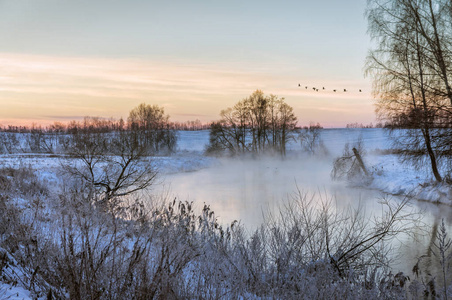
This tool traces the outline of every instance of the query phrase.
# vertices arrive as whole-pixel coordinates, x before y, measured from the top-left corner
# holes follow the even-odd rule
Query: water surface
[[[197,171],[164,175],[165,189],[169,188],[172,194],[183,200],[193,201],[199,210],[205,202],[214,210],[220,222],[224,225],[238,219],[248,231],[252,231],[262,224],[266,215],[278,212],[280,207],[284,205],[298,189],[319,201],[331,200],[341,209],[349,205],[362,207],[368,215],[381,214],[380,200],[388,197],[395,201],[403,201],[401,197],[385,195],[377,190],[352,187],[344,181],[333,181],[330,176],[334,158],[342,153],[345,143],[353,144],[361,139],[369,153],[389,148],[391,143],[382,129],[332,129],[323,131],[322,138],[331,155],[321,157],[305,155],[298,152],[299,144],[290,145],[291,153],[287,158],[271,157],[255,159],[231,158],[219,159],[218,163]],[[393,243],[402,259],[393,266],[409,274],[417,258],[427,253],[431,243],[430,234],[433,226],[438,225],[441,219],[445,220],[449,231],[452,235],[452,208],[448,206],[440,206],[430,203],[413,201],[412,205],[418,210],[422,211],[424,225],[408,236],[402,236]],[[200,153],[208,139],[208,132],[196,132],[181,136],[180,150],[196,149]]]

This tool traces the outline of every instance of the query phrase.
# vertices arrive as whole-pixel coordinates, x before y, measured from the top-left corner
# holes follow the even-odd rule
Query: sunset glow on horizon
[[[301,126],[317,121],[325,127],[343,127],[348,123],[375,123],[375,117],[370,80],[364,77],[362,69],[369,44],[363,14],[364,6],[358,0],[346,2],[339,6],[332,1],[325,1],[330,7],[309,17],[306,6],[316,7],[306,1],[279,4],[263,3],[253,11],[248,9],[253,6],[233,2],[221,5],[222,11],[217,10],[219,2],[193,1],[194,8],[169,10],[164,4],[134,0],[129,11],[130,15],[121,15],[121,10],[129,5],[124,1],[97,1],[89,8],[100,13],[97,24],[93,20],[83,23],[78,14],[90,10],[74,3],[57,4],[51,0],[45,0],[41,6],[27,0],[21,4],[8,0],[0,3],[0,121],[1,126],[38,124],[47,125],[56,121],[65,122],[89,116],[126,118],[131,109],[141,103],[156,104],[164,107],[172,121],[200,120],[205,123],[219,119],[220,111],[247,97],[258,89],[285,99],[294,109]],[[152,18],[143,16],[141,9],[161,12]],[[162,27],[165,16],[170,23]],[[296,6],[295,11],[284,6]],[[188,4],[177,1],[182,7]],[[320,88],[317,93],[312,87]]]

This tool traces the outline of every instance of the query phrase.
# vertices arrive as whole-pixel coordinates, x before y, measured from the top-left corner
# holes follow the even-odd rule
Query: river
[[[360,130],[336,129],[323,131],[322,137],[330,155],[322,157],[296,154],[296,144],[291,146],[293,153],[284,159],[273,157],[254,159],[232,158],[220,158],[214,165],[192,172],[181,172],[164,175],[164,188],[182,200],[193,201],[198,209],[206,203],[213,209],[220,222],[224,224],[237,220],[250,232],[258,227],[269,213],[275,214],[299,190],[318,201],[331,200],[338,209],[345,208],[350,205],[356,208],[360,205],[368,216],[381,214],[380,202],[384,197],[400,203],[404,198],[398,196],[386,195],[378,190],[352,186],[343,181],[333,181],[330,176],[333,158],[340,155],[345,143],[352,143],[361,138],[369,154],[389,148],[390,142],[382,129]],[[430,235],[434,226],[444,218],[448,232],[452,234],[452,207],[413,200],[410,205],[422,215],[423,225],[409,235],[401,236],[393,242],[394,254],[398,261],[393,267],[411,275],[411,270],[419,257],[427,253],[431,242]],[[182,133],[180,137],[182,148],[200,150],[208,140],[208,132],[196,133]],[[365,159],[370,165],[375,158],[370,155]]]

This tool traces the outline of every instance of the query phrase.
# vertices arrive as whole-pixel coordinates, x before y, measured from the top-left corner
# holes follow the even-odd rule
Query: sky
[[[218,120],[220,111],[247,97],[258,89],[285,99],[294,109],[300,125],[318,122],[325,127],[343,127],[348,123],[375,123],[374,102],[371,93],[371,78],[364,77],[364,62],[371,44],[364,15],[366,0],[301,0],[293,1],[239,0],[174,0],[170,1],[136,0],[0,0],[0,124],[49,124],[55,121],[68,121],[89,116],[127,118],[129,111],[141,103],[156,104],[164,107],[172,121],[200,120],[204,122]],[[320,88],[317,93],[312,87]]]

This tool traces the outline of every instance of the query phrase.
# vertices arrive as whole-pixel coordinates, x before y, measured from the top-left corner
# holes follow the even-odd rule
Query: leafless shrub
[[[350,148],[350,144],[348,143],[345,144],[342,156],[335,159],[333,163],[333,168],[330,176],[334,179],[340,179],[355,180],[358,178],[364,178],[367,180],[371,179],[371,174],[367,170],[362,159],[365,153],[363,143],[361,138]]]
[[[448,235],[444,221],[443,219],[440,224],[435,223],[433,227],[430,246],[426,254],[419,257],[417,262],[413,268],[413,272],[417,280],[413,282],[414,285],[412,289],[419,294],[421,293],[425,296],[436,297],[440,299],[445,299],[452,298],[452,284],[450,274],[452,263],[452,242]]]
[[[27,167],[13,168],[9,167],[0,169],[0,187],[4,188],[4,195],[16,195],[39,196],[43,196],[48,195],[49,191],[47,187],[37,176],[32,168],[29,166]]]
[[[203,218],[194,214],[191,203],[173,201],[166,205],[155,209],[142,217],[138,224],[134,220],[126,221],[112,214],[106,214],[97,210],[92,210],[87,200],[81,199],[79,193],[71,193],[62,199],[62,209],[53,240],[60,241],[53,245],[54,250],[48,254],[48,263],[46,267],[47,280],[67,291],[71,299],[104,299],[108,298],[123,299],[185,298],[190,291],[185,286],[186,271],[202,253],[202,246],[198,229],[204,223]]]
[[[20,148],[20,144],[16,134],[15,133],[1,132],[0,133],[0,152],[2,153],[6,153],[10,154],[14,153],[19,152]]]
[[[20,231],[20,214],[21,210],[16,207],[15,205],[11,205],[10,200],[10,196],[2,194],[0,197],[0,240],[3,242],[13,237]]]
[[[274,297],[307,299],[331,297],[336,298],[399,298],[406,294],[405,288],[392,284],[404,275],[400,274],[395,278],[387,273],[390,262],[386,255],[389,250],[384,245],[398,234],[408,232],[418,216],[407,210],[407,201],[398,204],[383,200],[381,205],[384,207],[382,215],[369,220],[360,208],[340,211],[329,202],[316,203],[316,200],[299,191],[278,216],[270,216],[263,226],[249,236],[244,231],[243,227],[236,224],[218,232],[209,238],[211,250],[208,258],[202,257],[197,277],[190,280],[207,297],[232,298],[248,295],[259,298],[270,298]]]
[[[49,191],[35,174],[31,168],[21,168],[17,169],[9,168],[0,169],[0,181],[2,193],[0,195],[0,249],[2,269],[0,273],[4,281],[15,284],[19,284],[24,288],[28,290],[36,297],[42,297],[51,288],[38,271],[47,258],[47,252],[42,253],[38,243],[39,237],[43,235],[41,224],[45,221],[49,221],[43,219],[45,207],[43,199],[49,196]]]
[[[299,139],[301,143],[302,150],[307,153],[311,155],[318,155],[322,156],[328,154],[328,151],[323,142],[321,138],[321,133],[323,128],[318,122],[317,124],[311,123],[309,127],[304,127],[299,135]]]

